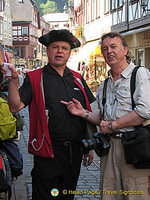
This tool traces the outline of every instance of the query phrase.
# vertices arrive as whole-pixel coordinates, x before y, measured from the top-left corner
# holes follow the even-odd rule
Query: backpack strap
[[[141,67],[143,66],[136,66],[133,70],[131,76],[130,83],[131,97],[132,105],[132,109],[134,109],[135,105],[134,98],[133,100],[133,95],[135,90],[136,76],[137,70]]]
[[[106,93],[107,83],[109,79],[108,77],[107,77],[104,82],[103,93],[102,100],[102,102],[103,108],[106,102]]]
[[[106,102],[106,93],[107,85],[109,78],[110,77],[107,77],[104,82],[103,93],[102,98],[103,112],[103,118],[104,116],[104,106]]]

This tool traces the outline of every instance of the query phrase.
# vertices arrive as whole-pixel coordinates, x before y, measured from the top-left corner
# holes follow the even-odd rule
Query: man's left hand
[[[89,151],[89,153],[85,155],[84,154],[83,164],[85,167],[91,165],[92,161],[93,163],[94,154],[93,156],[93,151]]]

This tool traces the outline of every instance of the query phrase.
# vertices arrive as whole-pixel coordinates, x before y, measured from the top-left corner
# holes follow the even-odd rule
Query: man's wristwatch
[[[112,132],[115,132],[115,129],[113,127],[113,121],[110,121],[108,125],[108,129]]]
[[[85,115],[85,116],[83,117],[86,121],[89,116],[89,111],[87,109]]]

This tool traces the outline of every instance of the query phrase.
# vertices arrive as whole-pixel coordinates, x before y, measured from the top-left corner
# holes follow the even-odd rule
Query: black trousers
[[[33,169],[31,173],[32,177],[32,200],[54,200],[52,199],[59,200],[73,200],[74,196],[73,192],[76,190],[76,187],[78,179],[80,172],[81,163],[82,159],[82,155],[79,148],[73,148],[72,151],[72,163],[70,163],[69,153],[70,154],[67,149],[57,148],[58,153],[56,153],[56,155],[55,159],[38,157],[36,155],[34,158],[34,165]]]

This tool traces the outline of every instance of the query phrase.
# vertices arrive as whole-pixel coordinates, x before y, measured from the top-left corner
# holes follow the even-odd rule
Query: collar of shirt
[[[44,72],[45,70],[52,74],[59,76],[61,75],[53,68],[53,67],[48,64],[44,67]],[[66,65],[66,68],[65,68],[63,76],[64,78],[69,75],[72,74],[68,67]]]
[[[126,79],[128,76],[129,78],[129,76],[132,72],[133,68],[134,69],[135,66],[132,62],[121,72],[120,77],[122,77]],[[112,80],[114,80],[112,78],[112,74],[110,69],[108,73]]]
[[[132,62],[122,71],[121,76],[125,78],[129,77],[129,76],[132,72],[135,66]]]

